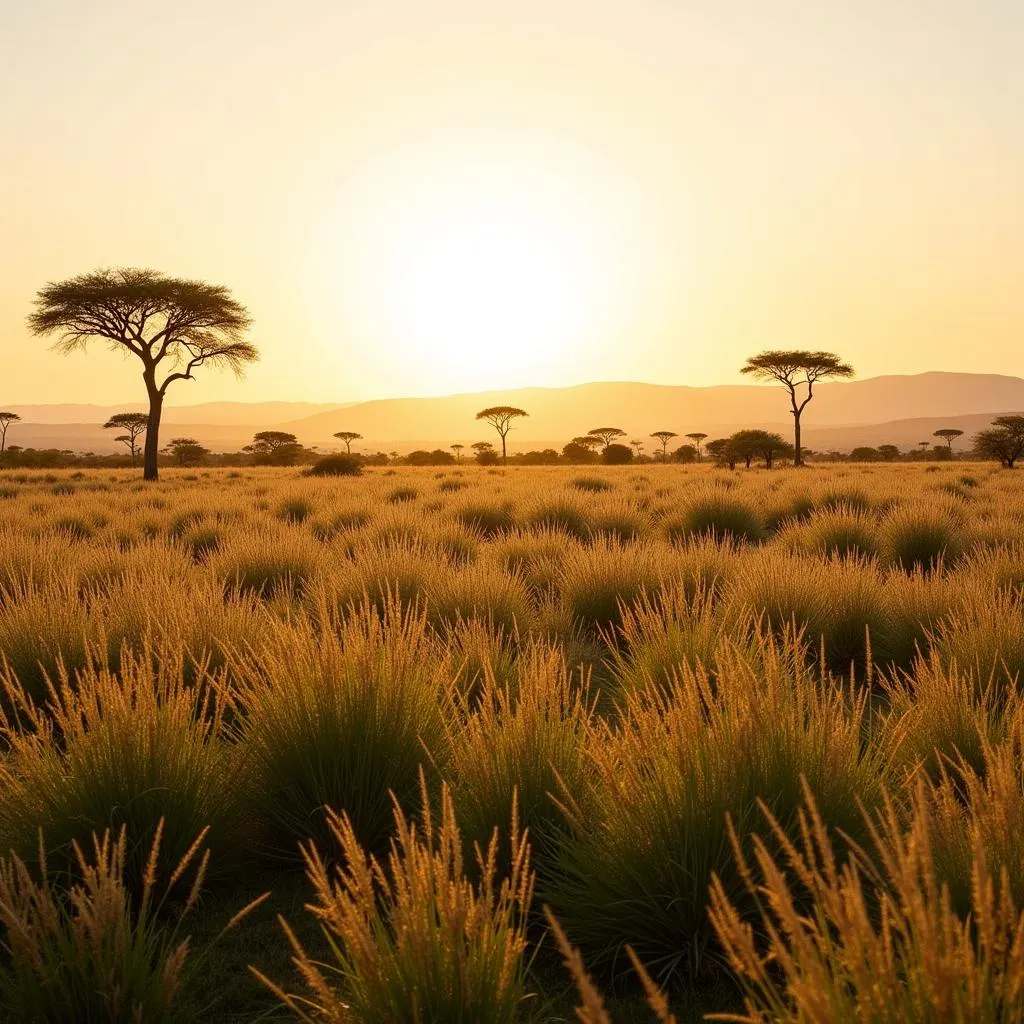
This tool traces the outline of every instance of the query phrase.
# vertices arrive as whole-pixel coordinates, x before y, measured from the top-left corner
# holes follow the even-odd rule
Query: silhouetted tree
[[[163,450],[175,459],[179,466],[194,465],[200,463],[210,451],[204,447],[194,438],[173,438]]]
[[[954,428],[944,428],[933,432],[933,436],[942,438],[946,443],[951,458],[952,455],[952,441],[963,435],[964,431]]]
[[[137,412],[127,412],[113,415],[103,425],[104,429],[119,429],[126,431],[124,435],[116,437],[115,440],[126,444],[130,451],[132,464],[135,464],[138,451],[137,438],[146,430],[148,422],[148,414]]]
[[[888,444],[878,446],[878,452],[884,461],[892,461],[900,457],[900,449],[896,445]]]
[[[486,408],[476,414],[476,419],[486,421],[493,426],[501,438],[502,450],[502,461],[507,462],[506,438],[514,419],[530,415],[520,408],[508,406],[496,406]]]
[[[698,432],[693,432],[685,435],[688,439],[692,441],[697,453],[697,461],[700,462],[702,457],[701,444],[708,436],[706,433]]]
[[[476,461],[481,465],[493,465],[497,463],[498,459],[493,443],[480,441],[472,444],[471,446],[476,454]]]
[[[615,427],[601,427],[588,431],[588,435],[597,439],[605,450],[617,438],[625,436],[625,431]]]
[[[450,446],[452,450],[456,453],[455,457],[457,462],[461,461],[461,453],[464,448],[464,445],[457,443]]]
[[[353,441],[362,439],[362,435],[358,433],[350,431],[341,431],[333,434],[332,436],[341,440],[346,444],[346,453],[351,455],[351,442]]]
[[[786,387],[791,401],[791,412],[794,418],[794,466],[803,465],[801,449],[801,415],[808,403],[812,400],[814,383],[822,379],[838,377],[848,378],[854,375],[853,367],[843,362],[833,353],[821,351],[783,350],[769,350],[748,359],[740,372],[761,379],[773,379]],[[798,389],[806,387],[806,395],[801,398]]]
[[[293,465],[302,454],[303,450],[295,434],[283,431],[269,430],[256,433],[252,442],[241,450],[252,455],[257,463],[271,465]]]
[[[653,432],[650,436],[655,439],[660,443],[662,451],[662,461],[667,461],[667,446],[668,442],[678,436],[675,432],[665,430]]]
[[[882,457],[880,450],[869,446],[858,446],[851,450],[849,454],[849,460],[859,462],[870,462],[877,461]]]
[[[13,423],[20,422],[21,418],[18,414],[8,411],[0,411],[0,454],[4,453],[6,446],[6,436],[8,427]]]
[[[628,446],[623,444],[611,443],[604,448],[601,454],[601,459],[605,464],[614,465],[619,465],[626,464],[632,461],[634,454],[632,449]]]
[[[144,461],[144,479],[155,480],[158,476],[159,430],[163,403],[169,386],[175,381],[193,379],[194,370],[209,364],[227,365],[239,376],[246,364],[258,358],[257,349],[244,338],[252,322],[247,309],[224,288],[203,282],[168,277],[152,270],[122,269],[94,271],[65,281],[47,284],[36,296],[34,312],[27,318],[30,331],[38,336],[57,335],[56,349],[67,353],[86,346],[95,337],[136,356],[143,364],[143,378],[149,402]]]
[[[576,464],[590,464],[595,462],[597,458],[594,448],[600,445],[599,439],[576,437],[562,448],[562,456],[565,461]]]
[[[738,455],[729,438],[714,439],[704,446],[706,453],[718,462],[728,464],[730,469],[734,469],[738,459]]]
[[[680,463],[689,464],[698,461],[698,452],[696,446],[692,444],[685,444],[676,449],[672,454],[672,458]]]
[[[771,468],[776,457],[791,453],[791,446],[778,434],[759,429],[747,429],[736,432],[728,440],[728,447],[737,460],[743,460],[748,469],[753,459],[759,457],[764,460],[766,468]]]
[[[1006,467],[1012,469],[1017,461],[1024,453],[1024,415],[1005,415],[994,418],[991,428],[980,432],[973,439],[973,447],[975,452],[982,457],[996,459]]]
[[[630,445],[635,451],[637,459],[642,458],[644,445],[643,441],[638,439],[630,440]]]

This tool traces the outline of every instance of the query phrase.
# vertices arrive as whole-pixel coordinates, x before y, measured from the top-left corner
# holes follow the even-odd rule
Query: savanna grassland
[[[746,1021],[1016,1021],[1024,1019],[1024,778],[1022,774],[1024,635],[1024,476],[984,464],[957,463],[736,472],[704,467],[367,469],[361,477],[312,480],[296,470],[170,471],[154,486],[126,472],[4,473],[0,479],[0,851],[0,1015],[16,1021],[313,1020],[375,1022],[668,1020],[718,1012]]]

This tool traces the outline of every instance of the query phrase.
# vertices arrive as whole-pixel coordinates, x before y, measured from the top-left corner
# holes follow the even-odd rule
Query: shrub
[[[421,783],[423,826],[411,823],[397,803],[394,812],[396,835],[384,864],[366,853],[348,816],[329,815],[328,822],[342,865],[332,874],[314,847],[304,851],[308,876],[316,891],[317,903],[311,907],[329,936],[332,964],[313,961],[289,927],[282,923],[295,954],[295,962],[311,991],[311,998],[290,994],[255,971],[287,1008],[303,1021],[373,1024],[466,1020],[511,1024],[520,1020],[526,990],[525,923],[533,888],[528,846],[513,816],[510,835],[511,872],[499,882],[496,877],[497,833],[484,853],[478,849],[479,883],[473,884],[464,873],[461,837],[447,788],[442,788],[439,824],[431,814],[425,783]]]
[[[356,456],[344,454],[335,454],[322,457],[305,471],[305,475],[317,477],[342,476],[356,476],[361,474],[362,470],[361,460]]]

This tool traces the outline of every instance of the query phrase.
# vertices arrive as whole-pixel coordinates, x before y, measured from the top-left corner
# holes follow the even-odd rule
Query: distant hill
[[[216,403],[168,408],[165,412],[165,433],[191,434],[218,451],[246,444],[256,430],[271,428],[293,431],[305,444],[336,448],[332,433],[349,429],[364,435],[357,448],[408,451],[411,447],[440,446],[495,438],[491,428],[474,420],[476,412],[487,405],[508,404],[524,407],[531,416],[518,422],[509,437],[511,450],[542,446],[561,446],[572,436],[598,426],[615,425],[627,431],[629,438],[647,438],[654,430],[697,431],[720,437],[742,427],[760,427],[790,433],[791,419],[784,390],[774,385],[740,385],[697,387],[611,381],[560,388],[530,388],[426,398],[398,398],[346,404],[284,403]],[[820,384],[804,416],[804,439],[811,448],[844,450],[862,444],[892,443],[910,447],[942,426],[957,427],[969,435],[986,425],[995,414],[1024,409],[1024,379],[1001,375],[933,372]],[[114,450],[113,437],[99,425],[113,412],[142,407],[128,404],[116,406],[6,406],[24,417],[8,436],[11,443],[101,452]]]

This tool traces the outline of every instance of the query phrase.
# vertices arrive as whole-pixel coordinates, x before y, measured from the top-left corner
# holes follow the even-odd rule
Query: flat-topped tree
[[[158,475],[159,430],[163,404],[169,385],[176,381],[193,379],[195,369],[208,365],[223,365],[240,375],[245,365],[259,358],[256,348],[244,338],[252,322],[247,309],[232,297],[226,288],[198,281],[168,277],[151,269],[120,268],[94,271],[62,282],[50,283],[39,291],[27,326],[37,336],[57,335],[57,351],[70,352],[85,348],[92,339],[104,339],[113,349],[131,353],[143,363],[143,379],[149,401],[144,456],[144,479],[156,480]]]
[[[455,452],[456,458],[456,462],[459,462],[461,459],[461,453],[464,448],[463,444],[456,443],[449,446]]]
[[[761,379],[772,379],[783,385],[788,391],[794,423],[794,466],[803,465],[801,442],[801,416],[808,403],[812,400],[814,383],[829,378],[848,378],[854,375],[853,367],[841,361],[840,357],[833,353],[822,351],[784,350],[768,350],[748,359],[740,372]]]
[[[650,436],[655,439],[660,443],[662,451],[662,462],[667,461],[667,446],[668,442],[678,436],[676,432],[665,430],[653,432]]]
[[[333,434],[332,436],[341,440],[346,444],[346,453],[351,455],[351,448],[350,448],[352,441],[358,440],[362,440],[362,435],[356,432],[348,431],[341,431]]]
[[[112,415],[103,425],[104,429],[117,429],[122,430],[126,433],[115,438],[115,441],[123,443],[130,449],[132,463],[134,466],[138,452],[137,438],[146,430],[148,422],[148,415],[140,412],[129,412]]]
[[[983,457],[997,459],[1007,468],[1013,469],[1018,459],[1024,456],[1024,415],[1005,415],[994,418],[991,429],[983,430],[973,438],[974,451]]]
[[[697,460],[699,463],[702,459],[702,450],[701,446],[703,441],[707,438],[708,434],[701,432],[692,432],[685,435],[687,439],[692,441],[697,453]]]
[[[21,418],[18,414],[8,411],[0,411],[0,455],[6,450],[6,435],[8,427],[13,423],[20,422]]]
[[[615,427],[600,427],[588,431],[588,436],[594,437],[600,442],[604,449],[607,449],[617,438],[625,436],[625,432],[619,428]]]
[[[507,461],[506,438],[514,419],[529,416],[527,412],[517,407],[505,406],[487,407],[476,414],[476,420],[484,420],[493,426],[501,438],[503,463]]]
[[[964,431],[954,428],[943,428],[933,432],[933,436],[942,438],[946,443],[951,457],[952,455],[952,441],[963,435]]]

